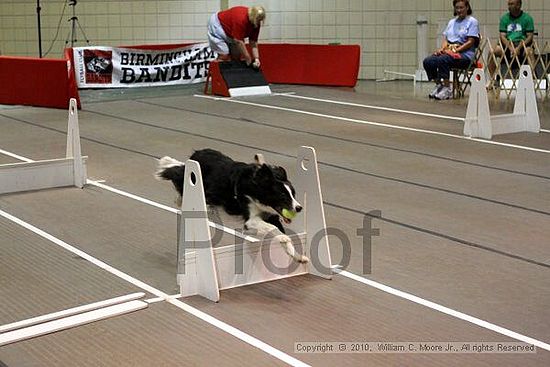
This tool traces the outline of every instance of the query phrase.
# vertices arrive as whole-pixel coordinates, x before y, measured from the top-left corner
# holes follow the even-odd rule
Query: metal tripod
[[[70,39],[70,47],[74,47],[74,45],[77,41],[77,26],[80,31],[84,37],[85,42],[89,45],[90,42],[85,33],[76,15],[76,8],[77,0],[69,0],[69,6],[72,6],[72,17],[67,21],[71,22],[71,27],[65,43],[66,47],[68,45]]]

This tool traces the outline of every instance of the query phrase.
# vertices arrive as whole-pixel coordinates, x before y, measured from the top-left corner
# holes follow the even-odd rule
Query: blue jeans
[[[467,69],[471,62],[469,59],[465,58],[456,59],[449,55],[445,54],[440,55],[433,55],[426,57],[423,61],[423,65],[429,79],[436,81],[445,80],[449,80],[450,74],[450,70],[453,68]]]

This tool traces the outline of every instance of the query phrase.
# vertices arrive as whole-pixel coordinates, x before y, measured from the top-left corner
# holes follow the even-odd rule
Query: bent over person
[[[256,68],[260,68],[260,59],[257,45],[261,24],[265,17],[265,9],[261,6],[246,7],[242,6],[237,6],[213,14],[210,18],[208,24],[208,38],[211,49],[219,54],[219,60],[228,60],[232,59],[237,60],[244,59],[247,65],[251,65]],[[247,37],[251,46],[252,56],[247,49],[245,43]]]

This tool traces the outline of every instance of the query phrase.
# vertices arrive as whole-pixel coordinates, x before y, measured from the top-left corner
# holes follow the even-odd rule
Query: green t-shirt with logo
[[[534,22],[532,17],[526,12],[522,12],[519,17],[515,18],[511,16],[512,15],[508,12],[501,17],[500,21],[499,32],[507,34],[506,38],[513,42],[518,42],[522,40],[526,39],[528,32],[534,32]]]

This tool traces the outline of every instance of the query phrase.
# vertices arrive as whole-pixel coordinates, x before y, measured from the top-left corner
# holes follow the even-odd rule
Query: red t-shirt
[[[249,21],[248,14],[248,8],[243,6],[237,6],[226,10],[218,12],[218,18],[227,36],[231,38],[243,41],[248,37],[250,41],[257,41],[259,35],[260,27],[254,28],[253,24]]]

